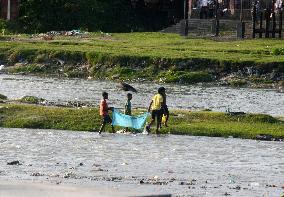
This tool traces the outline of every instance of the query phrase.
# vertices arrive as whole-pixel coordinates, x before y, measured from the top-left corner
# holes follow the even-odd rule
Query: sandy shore
[[[78,186],[64,185],[66,186],[58,185],[44,184],[38,183],[20,182],[16,182],[0,181],[0,197],[57,197],[79,197],[77,196],[84,197],[114,197],[133,196],[137,196],[139,195],[129,192],[127,192],[103,190],[102,189]]]

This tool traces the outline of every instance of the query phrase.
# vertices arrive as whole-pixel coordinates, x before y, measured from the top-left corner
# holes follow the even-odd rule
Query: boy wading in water
[[[164,87],[161,87],[162,91],[161,96],[162,94],[163,100],[163,104],[161,108],[161,120],[163,115],[165,116],[165,121],[164,123],[165,127],[168,127],[167,123],[169,118],[169,112],[166,102],[166,91]]]
[[[99,131],[99,135],[104,130],[105,126],[108,122],[110,125],[112,122],[112,120],[109,115],[108,111],[113,109],[111,108],[109,108],[106,100],[108,99],[108,94],[107,92],[103,92],[102,94],[103,98],[101,101],[100,106],[100,115],[102,118],[102,124]],[[114,127],[112,124],[111,127],[112,125],[112,131],[114,134],[115,130],[114,132]]]
[[[132,94],[130,93],[128,93],[127,96],[127,100],[125,104],[124,112],[126,115],[130,115],[131,117],[132,113],[131,110],[132,106],[131,102],[132,98]],[[129,130],[126,126],[125,131],[126,132],[130,131]]]
[[[156,118],[156,131],[157,135],[159,133],[159,129],[161,124],[161,114],[162,116],[161,108],[163,104],[163,95],[162,97],[164,87],[160,87],[158,90],[158,94],[157,94],[153,97],[148,109],[148,111],[149,113],[151,109],[152,110],[151,115],[152,118],[150,123],[146,127],[147,132],[150,132],[150,128],[151,126],[155,121]]]

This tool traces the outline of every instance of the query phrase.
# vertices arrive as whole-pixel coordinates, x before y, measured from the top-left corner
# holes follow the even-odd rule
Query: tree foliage
[[[82,29],[90,31],[96,31],[100,30],[108,32],[124,32],[142,30],[153,30],[157,29],[164,24],[163,19],[163,15],[143,6],[144,5],[139,6],[134,9],[131,3],[131,0],[85,0],[81,1],[75,0],[21,0],[20,11],[20,17],[18,21],[19,27],[21,27],[20,31],[25,32],[43,32],[53,30],[61,30]],[[154,19],[158,19],[156,23]]]

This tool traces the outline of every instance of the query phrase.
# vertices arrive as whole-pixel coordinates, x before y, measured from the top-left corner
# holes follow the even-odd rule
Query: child
[[[150,123],[146,127],[146,129],[149,133],[151,125],[155,122],[155,118],[157,122],[156,127],[156,132],[158,135],[160,126],[161,118],[161,108],[163,105],[163,97],[162,95],[163,91],[163,87],[160,87],[158,90],[158,94],[155,95],[152,100],[149,106],[148,111],[149,113],[151,109],[152,110],[151,114],[152,118]]]
[[[124,111],[126,115],[131,115],[132,114],[131,111],[131,105],[132,95],[133,94],[129,93],[127,95],[127,100],[125,104],[125,110]]]
[[[127,100],[125,104],[125,107],[124,112],[126,115],[130,115],[131,117],[132,114],[131,109],[132,103],[131,105],[132,95],[133,94],[129,93],[127,95]],[[125,132],[128,132],[128,128],[125,128]]]
[[[114,108],[109,108],[107,103],[106,101],[108,98],[108,94],[107,92],[103,92],[102,94],[103,98],[100,104],[100,115],[102,118],[102,123],[101,127],[99,131],[99,135],[103,131],[106,124],[109,123],[111,124],[112,122],[112,120],[109,115],[108,112],[108,111],[113,109]],[[112,127],[112,131],[114,134],[114,127],[115,126],[111,125]]]
[[[166,91],[164,87],[161,87],[162,90],[163,104],[161,108],[162,108],[161,118],[162,118],[163,114],[166,118],[164,123],[165,127],[168,127],[167,123],[169,118],[169,112],[166,102],[166,94],[165,90]]]

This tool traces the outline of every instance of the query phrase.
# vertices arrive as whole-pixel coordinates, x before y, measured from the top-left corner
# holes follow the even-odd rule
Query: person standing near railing
[[[199,0],[200,14],[200,19],[207,19],[208,17],[208,0]]]
[[[283,12],[283,1],[281,0],[275,0],[274,7],[274,9],[275,13],[279,14],[282,10]]]

